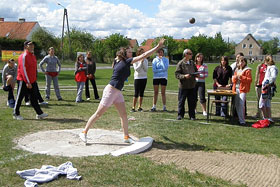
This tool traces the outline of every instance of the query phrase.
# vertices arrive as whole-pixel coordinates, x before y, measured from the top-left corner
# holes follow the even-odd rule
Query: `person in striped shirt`
[[[207,65],[203,63],[203,55],[202,53],[198,53],[195,57],[195,64],[197,68],[199,74],[198,75],[196,78],[196,85],[195,89],[196,99],[196,104],[198,100],[198,96],[199,94],[200,101],[203,111],[203,115],[206,116],[207,116],[206,107],[205,90],[205,78],[209,77],[208,76],[208,67]]]

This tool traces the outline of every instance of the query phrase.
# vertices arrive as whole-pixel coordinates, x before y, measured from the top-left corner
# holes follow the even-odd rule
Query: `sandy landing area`
[[[83,129],[72,129],[70,130],[61,130],[43,131],[27,135],[17,140],[18,146],[19,148],[35,153],[51,155],[71,157],[92,156],[97,156],[109,154],[114,151],[118,150],[127,146],[129,146],[129,144],[123,142],[123,132],[117,131],[106,130],[98,129],[91,129],[88,133],[88,141],[87,145],[80,140],[78,135]],[[137,137],[132,136],[133,139],[137,140]]]
[[[273,155],[267,156],[255,154],[239,153],[235,152],[227,153],[216,151],[212,152],[180,150],[176,149],[166,149],[156,146],[141,155],[157,163],[168,164],[174,163],[179,168],[185,168],[192,172],[199,172],[209,176],[217,177],[231,182],[235,184],[245,184],[254,187],[273,186],[277,187],[280,186],[280,159]],[[88,143],[87,147],[79,138],[78,135],[83,129],[72,129],[70,130],[60,130],[44,131],[31,134],[16,140],[19,148],[35,153],[51,155],[72,157],[91,156],[96,156],[108,154],[119,149],[120,149],[130,145],[123,142],[123,133],[119,131],[113,131],[98,129],[91,129],[88,134]],[[137,140],[134,136],[133,138]]]

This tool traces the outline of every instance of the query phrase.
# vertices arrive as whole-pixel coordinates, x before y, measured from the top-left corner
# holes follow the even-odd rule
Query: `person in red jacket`
[[[245,118],[245,110],[246,92],[247,94],[250,90],[250,86],[252,81],[251,68],[250,69],[247,65],[247,59],[242,56],[240,56],[239,59],[238,69],[234,72],[234,76],[232,78],[233,86],[232,90],[236,92],[237,94],[235,97],[235,104],[237,113],[239,120],[240,125],[246,125]]]
[[[41,119],[47,117],[48,115],[42,111],[38,103],[37,94],[36,79],[37,81],[37,63],[36,58],[34,54],[34,45],[32,41],[25,41],[24,44],[24,53],[19,56],[18,63],[18,70],[17,74],[18,86],[18,91],[14,109],[13,114],[13,118],[17,120],[23,120],[23,118],[20,114],[20,109],[22,101],[25,96],[25,95],[29,95],[32,107],[33,107],[37,114],[35,119]]]
[[[77,83],[77,90],[76,103],[78,103],[83,102],[82,97],[83,88],[84,88],[86,80],[87,80],[86,72],[87,70],[87,65],[84,59],[84,58],[83,54],[79,54],[81,55],[78,55],[77,60],[75,64],[75,73],[74,71],[75,76],[75,80]]]

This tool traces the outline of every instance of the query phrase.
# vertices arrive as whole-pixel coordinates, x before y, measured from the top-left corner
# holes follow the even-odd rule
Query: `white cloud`
[[[280,12],[277,10],[280,6],[280,1],[270,0],[265,1],[261,0],[161,0],[159,7],[159,11],[154,18],[146,17],[147,14],[123,4],[114,4],[106,2],[94,0],[65,0],[60,2],[67,8],[68,12],[70,27],[76,27],[90,32],[97,37],[104,37],[114,33],[120,33],[128,37],[138,39],[140,44],[143,39],[153,38],[164,34],[172,36],[175,38],[189,38],[194,35],[203,34],[210,36],[214,36],[217,32],[221,32],[224,38],[229,38],[237,43],[241,41],[248,33],[252,33],[256,39],[270,39],[273,37],[279,37]],[[26,18],[27,21],[38,21],[41,26],[45,27],[57,35],[61,35],[63,12],[63,8],[58,6],[56,0],[27,0],[23,3],[19,0],[12,1],[6,0],[0,2],[0,17],[4,17],[7,20],[11,20],[15,21],[19,18]],[[188,19],[192,17],[196,18],[196,23],[192,25],[188,23]]]

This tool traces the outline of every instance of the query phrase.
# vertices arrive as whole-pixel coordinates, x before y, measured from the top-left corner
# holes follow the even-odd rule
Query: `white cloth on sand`
[[[42,169],[30,169],[16,172],[18,175],[26,180],[24,184],[27,187],[32,187],[37,186],[37,183],[45,183],[53,180],[58,178],[59,175],[66,175],[67,179],[76,180],[80,180],[81,176],[78,176],[78,174],[77,169],[73,167],[72,163],[69,161],[65,163],[60,165],[61,166],[56,167],[49,165],[44,165],[40,168]]]

